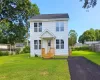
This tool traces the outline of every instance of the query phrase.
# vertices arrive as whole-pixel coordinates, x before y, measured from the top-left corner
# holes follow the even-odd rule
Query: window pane
[[[64,23],[62,22],[60,22],[60,31],[64,31]]]
[[[56,31],[59,31],[59,27],[56,27]]]
[[[36,40],[34,40],[34,44],[38,44],[38,41]]]
[[[64,31],[64,27],[60,27],[60,31]]]
[[[34,27],[37,27],[37,23],[34,23]]]
[[[57,38],[56,43],[57,44],[59,44],[59,40]]]
[[[59,45],[56,44],[56,49],[59,49]]]
[[[61,44],[64,44],[64,40],[61,40]]]
[[[61,49],[64,49],[64,45],[65,44],[61,45]]]
[[[42,23],[39,23],[39,27],[43,26],[42,25]]]
[[[39,23],[39,32],[42,32],[42,23]]]
[[[56,22],[56,31],[59,31],[59,22]]]
[[[39,30],[39,32],[42,32],[42,27],[40,27]]]
[[[37,32],[37,28],[35,26],[34,31],[35,32]]]
[[[48,41],[48,46],[51,46],[51,40]]]
[[[38,45],[34,45],[34,49],[38,49]]]

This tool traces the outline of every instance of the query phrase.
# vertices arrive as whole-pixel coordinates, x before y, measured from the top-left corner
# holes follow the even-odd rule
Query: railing
[[[45,48],[42,48],[42,57],[45,58],[53,58],[55,54],[55,49],[54,48],[50,48],[49,52],[46,54],[45,52]]]

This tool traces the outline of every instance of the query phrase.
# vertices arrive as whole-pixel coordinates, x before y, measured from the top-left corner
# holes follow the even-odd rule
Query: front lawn
[[[52,60],[54,59],[50,60],[44,60],[41,58],[31,58],[30,59],[29,54],[23,54],[19,55],[11,56],[0,57],[0,80],[70,80],[70,78],[68,66],[67,60],[61,59],[63,60]]]
[[[89,51],[73,51],[72,54],[74,56],[83,56],[92,61],[100,65],[100,53],[93,52]]]

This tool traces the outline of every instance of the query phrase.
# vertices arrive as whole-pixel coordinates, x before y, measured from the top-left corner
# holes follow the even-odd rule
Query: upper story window
[[[34,23],[34,32],[42,32],[42,23]]]
[[[64,31],[64,23],[62,22],[56,22],[56,31]]]

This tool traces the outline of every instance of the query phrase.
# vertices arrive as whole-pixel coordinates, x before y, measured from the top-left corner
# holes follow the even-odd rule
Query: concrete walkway
[[[83,57],[68,57],[68,61],[70,74],[71,76],[71,80],[100,80],[100,66],[99,66],[92,62]]]

